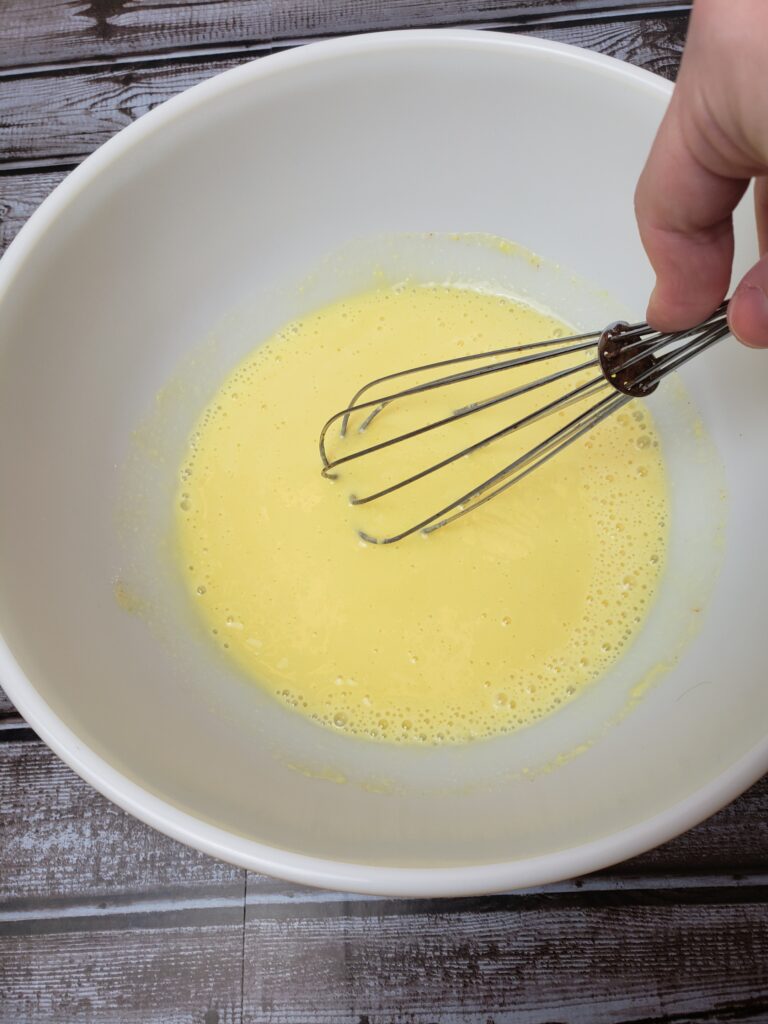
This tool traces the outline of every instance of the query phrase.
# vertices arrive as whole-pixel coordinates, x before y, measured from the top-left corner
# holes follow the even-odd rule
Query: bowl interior
[[[432,752],[367,746],[311,726],[245,684],[201,641],[169,587],[163,527],[178,454],[191,416],[245,351],[332,286],[329,267],[302,293],[294,286],[349,240],[408,232],[486,232],[515,240],[606,289],[579,309],[548,302],[574,321],[617,304],[640,316],[652,280],[633,225],[632,189],[669,96],[665,84],[616,63],[536,41],[469,33],[412,33],[319,45],[239,69],[144,118],[78,171],[21,236],[0,280],[0,473],[7,495],[0,524],[0,626],[21,673],[2,680],[22,708],[40,699],[76,738],[71,757],[100,756],[128,783],[189,814],[186,838],[196,843],[211,824],[231,835],[230,857],[255,864],[256,842],[312,856],[367,865],[444,866],[528,861],[616,833],[651,818],[698,791],[763,741],[768,692],[760,675],[762,616],[768,594],[768,548],[759,541],[765,491],[758,448],[768,363],[729,342],[689,367],[683,381],[723,461],[710,460],[669,410],[684,399],[660,396],[655,410],[669,442],[679,558],[671,557],[667,600],[675,635],[651,620],[645,648],[573,707],[518,735],[464,749]],[[676,647],[694,618],[702,625],[670,668],[626,717],[619,714],[628,696]],[[706,606],[694,612],[695,602],[718,560],[724,562]],[[740,231],[737,270],[755,256],[750,232]]]

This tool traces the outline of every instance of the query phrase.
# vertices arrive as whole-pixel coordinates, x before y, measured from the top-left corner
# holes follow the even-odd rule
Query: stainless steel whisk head
[[[362,496],[350,496],[352,505],[368,504],[404,488],[495,442],[551,415],[593,398],[593,404],[476,486],[414,524],[390,536],[375,537],[361,531],[362,540],[375,544],[392,544],[418,532],[427,534],[442,528],[491,500],[557,455],[633,399],[651,395],[663,378],[728,335],[727,300],[706,320],[690,330],[668,333],[655,331],[646,323],[615,323],[599,331],[456,357],[394,372],[363,384],[347,407],[332,415],[322,428],[319,441],[323,476],[333,480],[339,467],[538,390],[557,383],[572,384],[568,379],[592,369],[594,375],[517,419],[513,416],[507,425],[412,474]],[[361,418],[356,431],[364,433],[376,417],[390,406],[434,390],[540,363],[549,364],[541,377],[464,406],[427,423],[362,448],[330,458],[326,442],[330,429],[339,422],[341,438],[348,434],[352,417]],[[412,385],[389,390],[389,383],[434,372],[438,375]],[[386,394],[364,399],[368,392],[384,387]],[[572,364],[573,355],[580,355],[583,361]]]

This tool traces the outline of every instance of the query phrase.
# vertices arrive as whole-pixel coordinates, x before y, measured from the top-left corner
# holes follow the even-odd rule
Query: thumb
[[[732,332],[740,341],[751,347],[768,348],[768,256],[764,256],[744,277],[733,295],[729,307],[729,325]]]
[[[686,137],[692,131],[692,121],[686,113],[688,102],[679,90],[674,96],[661,126],[638,184],[635,199],[637,218],[642,241],[657,277],[656,285],[648,307],[648,320],[654,328],[665,330],[680,330],[693,326],[711,313],[725,297],[730,279],[734,245],[731,214],[748,185],[747,180],[722,176],[712,171],[697,158]]]
[[[745,276],[734,293],[729,308],[729,325],[733,334],[746,345],[753,347],[768,347],[768,177],[759,177],[755,185],[755,208],[761,259]]]

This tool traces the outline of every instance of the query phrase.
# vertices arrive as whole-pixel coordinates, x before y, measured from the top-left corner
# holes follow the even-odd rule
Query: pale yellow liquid
[[[392,546],[362,543],[358,529],[380,537],[403,530],[456,499],[579,413],[578,406],[523,429],[371,505],[351,507],[348,496],[370,494],[511,423],[561,393],[567,382],[483,410],[452,425],[342,467],[336,481],[320,477],[319,428],[368,380],[415,364],[568,334],[563,324],[518,302],[468,289],[409,286],[375,291],[333,306],[290,325],[245,360],[230,376],[202,416],[181,471],[176,524],[180,565],[206,630],[243,672],[288,706],[333,729],[383,742],[455,743],[515,730],[556,710],[605,672],[633,639],[652,601],[664,558],[668,504],[662,457],[650,415],[635,402],[493,501],[426,537],[418,533]],[[328,432],[329,455],[343,455],[564,366],[544,362],[387,406],[361,435],[353,419],[347,438]],[[380,395],[414,382],[389,383]]]

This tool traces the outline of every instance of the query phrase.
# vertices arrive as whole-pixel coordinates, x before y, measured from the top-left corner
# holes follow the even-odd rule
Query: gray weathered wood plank
[[[177,61],[69,72],[65,75],[43,74],[23,77],[0,89],[0,168],[9,166],[70,164],[77,162],[125,125],[169,97],[214,74],[243,62],[244,56],[233,56]],[[685,39],[686,18],[673,16],[537,29],[536,34],[586,47],[627,60],[671,78],[676,72]]]
[[[271,1024],[455,1024],[468,1021],[497,1024],[596,1024],[746,1020],[768,1020],[768,915],[763,893],[759,902],[694,904],[666,900],[611,902],[598,906],[518,902],[514,897],[456,911],[417,904],[393,909],[375,903],[365,907],[337,904],[335,915],[308,913],[306,906],[275,915],[270,907],[248,908],[245,948],[244,1021]]]
[[[87,1021],[97,1024],[187,1024],[257,1024],[456,1024],[467,1021],[498,1024],[599,1024],[749,1020],[768,1020],[768,916],[763,888],[734,897],[728,892],[611,897],[601,902],[515,896],[446,903],[371,901],[333,901],[248,904],[244,926],[240,906],[202,911],[190,920],[178,915],[110,916],[96,930],[65,926],[55,917],[11,927],[0,921],[0,1022],[62,1024]],[[238,1009],[242,978],[244,999],[242,1018]]]
[[[43,200],[66,175],[65,171],[0,176],[0,255],[3,253],[20,228]],[[11,709],[12,705],[5,693],[0,688],[0,712]]]
[[[6,0],[0,7],[0,68],[8,69],[53,63],[72,62],[184,49],[240,45],[244,42],[266,44],[325,35],[396,28],[493,22],[519,25],[531,21],[607,17],[616,12],[680,9],[690,6],[682,0],[514,0],[284,0],[168,0],[151,3],[132,3],[127,0],[98,0],[76,3],[59,0]]]
[[[40,741],[21,743],[0,743],[0,901],[57,898],[85,898],[92,901],[129,894],[163,891],[168,900],[177,892],[241,897],[244,872],[178,844],[126,814],[82,781]]]
[[[127,815],[81,780],[40,741],[0,744],[0,904],[33,911],[55,898],[64,916],[77,904],[85,914],[105,899],[130,903],[160,892],[169,908],[214,898],[229,901],[241,899],[243,871],[197,853],[169,839]],[[698,877],[709,875],[708,885],[726,885],[734,875],[768,874],[768,777],[718,815],[664,847],[579,884],[589,889],[644,889],[661,877],[672,877],[674,886],[696,885]],[[298,886],[253,875],[249,879],[250,900],[302,901],[310,892]]]
[[[748,871],[768,872],[768,774],[744,794],[702,824],[665,844],[613,869],[615,874],[654,873],[675,876],[688,865],[688,871],[698,864],[702,870],[737,875]]]
[[[143,113],[179,92],[217,72],[243,62],[235,58],[222,60],[182,61],[147,67],[122,67],[118,69],[80,72],[64,75],[50,74],[22,78],[0,90],[0,165],[22,161],[71,164],[78,161]]]
[[[5,1024],[200,1024],[241,1024],[242,909],[230,912],[230,921],[192,923],[186,926],[66,933],[46,932],[44,927],[28,935],[0,936],[0,1023]]]
[[[4,691],[0,687],[0,715],[8,715],[13,713],[15,709],[12,703]],[[0,222],[0,240],[3,236],[3,231],[4,225]],[[0,249],[0,254],[4,249],[4,245]],[[0,208],[2,207],[2,203],[0,201]]]

